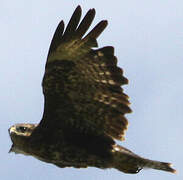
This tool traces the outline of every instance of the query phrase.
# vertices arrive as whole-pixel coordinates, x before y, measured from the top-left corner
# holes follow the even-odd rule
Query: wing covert
[[[42,85],[45,98],[45,106],[43,118],[38,127],[49,127],[50,129],[71,128],[76,129],[80,132],[85,133],[92,133],[105,135],[122,141],[128,122],[124,114],[131,112],[127,95],[123,93],[121,86],[128,83],[128,80],[123,76],[123,72],[121,68],[117,67],[117,59],[114,55],[114,51],[113,47],[109,46],[98,49],[91,49],[97,46],[96,38],[100,35],[107,25],[107,21],[102,21],[95,26],[85,37],[84,35],[89,28],[95,16],[95,10],[93,9],[89,10],[83,19],[79,25],[79,23],[81,16],[81,8],[78,6],[72,16],[64,33],[64,24],[62,20],[57,28],[50,46]]]

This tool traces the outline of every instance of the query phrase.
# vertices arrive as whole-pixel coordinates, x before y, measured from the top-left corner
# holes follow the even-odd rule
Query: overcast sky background
[[[183,159],[183,82],[183,0],[117,0],[113,1],[87,0],[55,0],[51,1],[45,0],[34,0],[30,1],[18,0],[13,1],[7,0],[1,0],[0,17],[0,47],[1,51],[0,64],[0,150],[1,157],[0,170],[0,178],[4,180],[18,179],[27,180],[62,180],[117,180],[121,179],[130,180],[183,180],[183,167],[182,163]],[[43,98],[41,84],[49,45],[56,27],[60,20],[62,19],[67,23],[77,5],[81,5],[84,14],[91,8],[95,8],[97,13],[93,26],[103,19],[107,19],[109,23],[107,28],[98,40],[100,47],[106,45],[111,45],[115,47],[115,54],[118,58],[119,66],[123,68],[126,76],[130,81],[129,85],[125,87],[125,92],[130,96],[131,106],[133,113],[128,115],[129,123],[129,127],[126,136],[126,141],[121,144],[142,156],[158,160],[172,162],[178,171],[177,175],[154,170],[145,170],[135,175],[128,175],[113,169],[105,170],[94,168],[80,169],[68,168],[62,169],[50,164],[39,161],[31,157],[22,155],[8,154],[11,143],[8,133],[8,129],[12,124],[24,122],[38,123],[41,118],[43,110]]]

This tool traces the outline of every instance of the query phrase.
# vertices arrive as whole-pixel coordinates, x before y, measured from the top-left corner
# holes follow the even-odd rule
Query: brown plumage
[[[107,21],[100,21],[86,36],[85,33],[89,28],[95,16],[95,10],[91,8],[80,23],[81,9],[79,5],[74,12],[65,30],[63,21],[60,22],[53,37],[48,54],[43,81],[42,83],[45,100],[43,117],[39,124],[17,124],[11,127],[9,131],[13,144],[10,151],[27,155],[31,155],[43,161],[54,164],[60,167],[73,167],[82,168],[90,166],[101,168],[115,168],[126,173],[136,173],[145,167],[157,169],[175,173],[175,170],[171,168],[169,163],[154,161],[142,158],[127,149],[116,144],[114,140],[123,140],[125,131],[128,124],[125,114],[130,112],[128,97],[123,91],[121,86],[128,83],[128,80],[123,76],[123,72],[121,68],[117,67],[117,59],[114,55],[114,47],[108,46],[98,49],[91,49],[97,46],[97,38],[107,26]]]

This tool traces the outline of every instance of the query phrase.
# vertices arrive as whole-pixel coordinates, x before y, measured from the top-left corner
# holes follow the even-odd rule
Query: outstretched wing
[[[38,127],[48,128],[52,131],[66,130],[71,131],[71,130],[76,131],[82,134],[95,134],[105,135],[119,140],[123,139],[124,132],[127,128],[128,123],[124,115],[130,112],[128,96],[124,94],[121,86],[128,83],[128,81],[123,75],[123,70],[116,66],[117,60],[115,56],[113,47],[108,46],[100,49],[91,49],[97,46],[96,38],[100,35],[107,25],[107,21],[102,21],[95,26],[86,36],[84,36],[95,16],[95,10],[93,9],[89,10],[83,20],[79,23],[81,15],[81,9],[79,5],[74,12],[64,32],[64,25],[63,21],[60,22],[53,37],[49,51],[42,85],[45,99],[45,106],[43,118]]]

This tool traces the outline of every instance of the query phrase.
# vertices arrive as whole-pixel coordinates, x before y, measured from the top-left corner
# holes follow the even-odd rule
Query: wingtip
[[[103,27],[104,30],[108,24],[108,21],[107,20],[103,20],[98,23],[101,24]]]
[[[76,8],[76,10],[80,10],[79,9],[81,10],[81,6],[79,4]]]
[[[108,24],[108,21],[106,20],[102,20],[101,22],[103,25],[104,30],[107,26]]]
[[[107,25],[106,26],[108,25],[108,21],[106,20],[102,20],[103,23]]]
[[[64,29],[64,22],[65,21],[61,20],[58,26],[62,26]]]
[[[75,10],[74,13],[80,13],[81,14],[82,13],[82,9],[80,5],[78,5]]]
[[[96,14],[96,10],[93,8],[89,10],[90,12]]]
[[[78,5],[75,10],[76,11],[82,11],[81,5]],[[90,10],[89,8],[89,12],[93,12],[95,15],[96,11],[95,8],[91,8]]]
[[[90,9],[89,9],[87,13],[87,14],[91,14],[89,15],[95,17],[96,12],[94,8]]]

